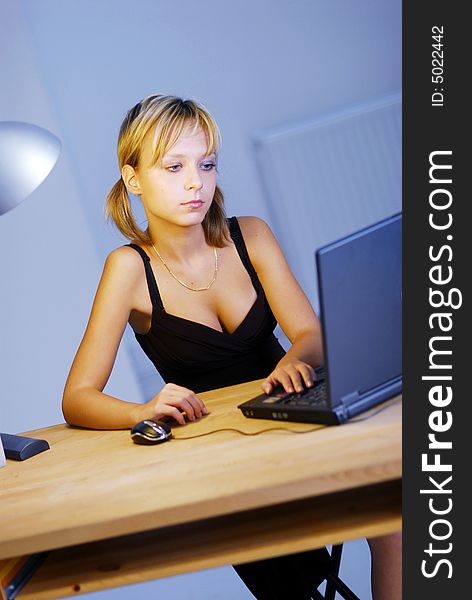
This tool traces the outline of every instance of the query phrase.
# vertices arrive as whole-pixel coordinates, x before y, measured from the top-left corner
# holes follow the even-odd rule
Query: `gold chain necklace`
[[[166,263],[158,251],[154,244],[151,244],[156,254],[166,269],[173,278],[180,284],[184,287],[192,291],[204,291],[210,289],[216,280],[217,276],[218,268],[218,256],[217,252],[216,247],[213,248],[214,252],[215,262],[214,272],[213,277],[210,283],[205,287],[195,288],[190,286],[181,280],[174,274],[170,268]]]

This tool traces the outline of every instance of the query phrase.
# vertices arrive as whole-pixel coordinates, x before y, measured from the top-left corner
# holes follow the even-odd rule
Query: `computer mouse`
[[[130,433],[134,443],[147,445],[163,443],[172,437],[171,427],[166,423],[162,421],[144,420],[134,425]]]

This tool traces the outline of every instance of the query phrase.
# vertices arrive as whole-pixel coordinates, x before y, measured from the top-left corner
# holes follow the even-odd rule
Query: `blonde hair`
[[[134,168],[138,166],[144,139],[154,129],[153,141],[154,151],[152,165],[156,164],[177,141],[185,127],[193,123],[194,129],[201,128],[205,134],[208,142],[208,154],[217,153],[221,144],[221,137],[217,124],[204,106],[193,100],[184,100],[178,97],[155,94],[146,97],[128,112],[121,126],[118,139],[118,159],[120,171],[126,163]],[[107,196],[105,210],[107,218],[112,220],[121,233],[131,241],[152,244],[148,229],[144,231],[137,225],[131,207],[127,189],[121,176]],[[229,237],[222,191],[217,184],[211,206],[202,223],[207,244],[222,248]]]

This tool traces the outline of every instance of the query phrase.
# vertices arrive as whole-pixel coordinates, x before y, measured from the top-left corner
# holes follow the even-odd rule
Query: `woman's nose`
[[[186,188],[189,189],[199,189],[201,188],[203,184],[201,176],[197,169],[191,169],[188,174],[186,182]]]

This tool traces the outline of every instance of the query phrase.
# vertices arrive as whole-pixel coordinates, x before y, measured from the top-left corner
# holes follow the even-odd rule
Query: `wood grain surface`
[[[18,595],[19,600],[50,600],[194,571],[288,554],[361,537],[379,535],[401,529],[401,484],[397,481],[346,492],[254,510],[178,526],[52,551],[34,577]]]
[[[52,449],[23,462],[8,461],[0,473],[0,559],[188,523],[234,513],[352,489],[401,478],[401,403],[398,398],[361,415],[362,420],[332,427],[245,418],[235,406],[260,392],[260,382],[252,382],[201,394],[211,413],[200,421],[173,429],[174,439],[158,446],[140,446],[133,444],[128,431],[102,431],[74,428],[61,424],[26,434],[47,439]],[[214,431],[231,427],[240,431]],[[248,436],[239,432],[258,435]]]

